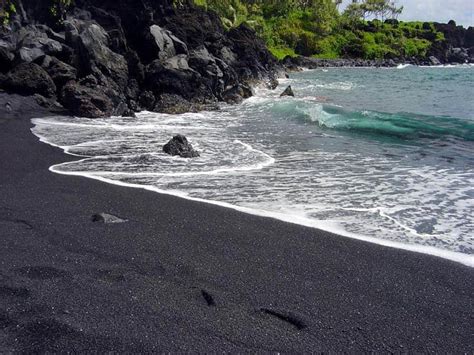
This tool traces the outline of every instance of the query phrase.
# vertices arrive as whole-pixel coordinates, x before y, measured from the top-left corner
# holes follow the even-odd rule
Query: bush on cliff
[[[391,19],[384,21],[377,20],[366,21],[348,12],[340,14],[337,8],[337,1],[327,0],[287,0],[273,1],[251,0],[195,0],[196,4],[217,12],[228,28],[244,22],[255,29],[266,42],[272,53],[279,59],[297,54],[327,59],[345,57],[362,58],[366,59],[413,58],[421,59],[433,54],[442,55],[437,53],[441,49],[448,50],[444,33],[452,33],[454,40],[458,34],[451,28],[456,28],[455,23],[446,28],[431,23],[413,22],[403,22]],[[400,9],[393,9],[394,15],[398,14]],[[456,42],[448,39],[457,48]]]

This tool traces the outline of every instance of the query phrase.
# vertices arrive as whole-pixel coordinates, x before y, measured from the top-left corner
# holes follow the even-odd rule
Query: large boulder
[[[5,73],[9,71],[13,66],[13,62],[15,57],[10,48],[5,44],[3,47],[0,39],[0,72]]]
[[[210,54],[208,50],[205,46],[201,46],[191,52],[189,56],[189,63],[192,68],[198,71],[203,75],[206,76],[219,78],[223,78],[224,74],[218,64],[219,59]],[[227,66],[224,62],[221,66]]]
[[[71,81],[64,86],[61,96],[61,104],[70,110],[72,114],[82,117],[96,118],[99,117],[111,116],[114,112],[114,104],[108,95],[107,96],[106,88],[97,86],[91,88],[73,81]]]
[[[178,134],[171,139],[168,143],[163,146],[163,151],[168,154],[174,156],[180,156],[184,158],[193,158],[198,157],[201,155],[193,149],[192,145],[188,142],[187,138],[183,135]]]
[[[155,42],[157,49],[157,55],[159,59],[165,59],[176,56],[178,54],[188,54],[188,49],[186,44],[178,38],[171,33],[171,31],[166,30],[157,25],[151,25],[150,28],[150,32]]]
[[[46,71],[38,65],[34,63],[22,63],[14,68],[7,74],[3,84],[6,90],[23,95],[27,95],[40,94],[46,97],[51,97],[55,96],[56,90],[56,85]]]
[[[17,53],[19,61],[24,62],[31,62],[45,55],[49,55],[54,56],[58,55],[63,51],[63,47],[61,43],[55,39],[49,38],[46,32],[48,28],[40,25],[36,26],[29,25],[19,29],[19,31],[15,32],[11,39],[18,51]]]
[[[465,48],[453,48],[448,51],[448,61],[451,63],[457,63],[462,64],[468,62],[469,58],[468,50]]]
[[[155,97],[153,93],[153,92],[146,90],[141,93],[140,94],[138,98],[138,102],[142,109],[151,111],[154,109],[155,105]]]
[[[83,25],[84,29],[78,33],[78,46],[82,68],[86,72],[99,74],[100,73],[114,81],[120,89],[124,90],[128,82],[128,66],[127,62],[123,56],[112,51],[109,47],[109,38],[107,32],[101,26],[92,23]]]
[[[187,61],[182,57],[173,57],[163,63],[161,60],[156,60],[149,64],[146,69],[146,77],[145,82],[148,88],[157,96],[164,93],[179,95],[188,100],[192,99],[202,101],[215,98],[210,87],[206,85],[200,74],[189,67]]]
[[[46,56],[42,58],[39,64],[43,67],[53,80],[57,87],[61,87],[68,82],[77,78],[77,69],[65,63],[54,57]]]
[[[155,112],[171,114],[180,114],[188,112],[195,111],[193,104],[179,95],[173,94],[165,94],[160,95],[158,99],[153,110]]]
[[[224,91],[222,95],[222,99],[227,103],[232,104],[237,104],[241,103],[244,99],[253,96],[253,93],[251,87],[247,85],[243,84],[238,84]]]
[[[434,56],[430,56],[429,59],[430,65],[437,66],[441,65],[442,64],[439,60],[439,59]]]

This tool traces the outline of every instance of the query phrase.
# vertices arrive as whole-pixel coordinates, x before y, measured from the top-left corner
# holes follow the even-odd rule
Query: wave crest
[[[323,128],[380,136],[387,136],[396,138],[413,140],[418,139],[446,139],[450,137],[468,141],[474,141],[474,124],[469,121],[452,117],[417,115],[408,113],[388,113],[373,111],[351,111],[340,107],[320,104],[306,101],[296,101],[290,102],[283,102],[275,104],[274,111],[278,116],[316,124]]]

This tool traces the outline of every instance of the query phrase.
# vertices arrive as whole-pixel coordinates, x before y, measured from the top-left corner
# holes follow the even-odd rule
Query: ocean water
[[[282,81],[276,90],[256,89],[256,95],[237,106],[222,105],[219,111],[170,115],[142,112],[135,118],[116,117],[104,119],[57,117],[35,119],[33,132],[45,142],[63,148],[67,153],[79,156],[79,160],[53,166],[50,170],[62,174],[81,175],[117,184],[146,188],[187,198],[212,202],[247,212],[332,231],[343,236],[361,239],[385,245],[437,255],[474,266],[474,66],[433,68],[405,67],[394,69],[335,68],[299,72]],[[202,156],[196,159],[170,157],[162,152],[162,145],[176,133],[185,134]],[[280,94],[288,84],[293,87],[296,97],[279,98]]]

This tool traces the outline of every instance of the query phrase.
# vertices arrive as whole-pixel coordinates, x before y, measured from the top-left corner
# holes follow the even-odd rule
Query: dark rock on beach
[[[96,213],[98,214],[93,214],[91,217],[91,221],[94,222],[102,223],[107,224],[111,224],[124,223],[128,221],[126,220],[111,214],[105,213]]]
[[[97,117],[114,115],[114,113],[118,115],[124,112],[116,112],[114,105],[107,92],[109,88],[101,86],[96,86],[93,88],[71,80],[63,89],[61,93],[61,101],[65,107],[67,107],[73,115],[92,118]]]
[[[54,57],[48,56],[43,56],[40,61],[38,61],[41,66],[49,75],[53,80],[57,87],[62,87],[68,82],[76,79],[77,75],[77,69],[70,65],[65,63]]]
[[[17,16],[13,18],[10,25],[0,30],[0,71],[6,75],[0,82],[0,89],[24,95],[40,94],[48,98],[54,98],[72,114],[90,117],[98,117],[128,114],[132,111],[149,110],[161,112],[176,113],[205,109],[219,101],[237,103],[251,94],[250,86],[262,82],[275,88],[278,63],[252,29],[244,25],[226,32],[218,16],[188,2],[177,5],[167,0],[144,0],[139,2],[130,0],[106,0],[99,3],[88,0],[78,0],[65,14],[63,22],[59,23],[37,2],[25,0]]]
[[[33,63],[21,63],[8,73],[3,83],[3,86],[7,91],[24,95],[40,94],[46,97],[54,97],[56,90],[56,85],[46,71],[38,65]]]
[[[197,151],[194,150],[192,146],[188,141],[186,137],[182,135],[175,135],[169,142],[163,146],[163,151],[168,154],[174,156],[180,156],[184,158],[193,158],[201,156]]]

